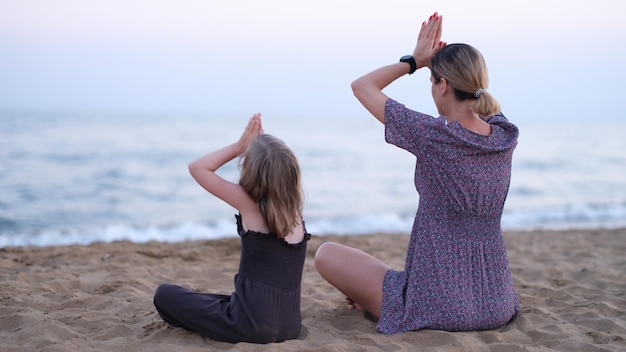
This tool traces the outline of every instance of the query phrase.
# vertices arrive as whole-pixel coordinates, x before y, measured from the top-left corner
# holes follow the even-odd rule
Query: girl
[[[261,116],[258,112],[251,118],[241,137],[237,142],[215,151],[191,163],[189,169],[192,176],[204,189],[237,209],[239,214],[235,215],[238,234],[241,238],[241,255],[239,271],[235,276],[235,291],[230,295],[199,293],[186,288],[170,284],[161,284],[154,295],[154,304],[161,317],[169,324],[187,329],[213,339],[233,343],[242,342],[263,343],[278,342],[298,337],[301,327],[300,303],[301,281],[307,245],[310,236],[307,232],[302,217],[303,200],[299,165],[293,152],[280,140],[263,132]],[[215,173],[216,169],[240,155],[240,175],[239,183],[228,182]]]

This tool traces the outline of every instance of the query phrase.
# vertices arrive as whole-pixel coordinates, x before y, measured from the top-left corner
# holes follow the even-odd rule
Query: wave
[[[236,237],[236,226],[234,220],[224,220],[206,224],[189,222],[164,225],[136,226],[130,225],[112,225],[96,228],[54,229],[25,232],[14,232],[15,224],[9,221],[3,224],[0,220],[0,247],[15,246],[25,246],[88,245],[96,242],[129,241],[141,243],[150,241],[177,242],[192,240],[209,240],[232,237]],[[593,204],[582,206],[570,206],[558,208],[510,210],[505,211],[502,218],[502,230],[552,230],[613,228],[626,227],[626,203],[619,204]],[[316,236],[332,235],[354,235],[380,233],[408,233],[412,227],[413,215],[400,215],[391,213],[358,216],[314,219],[308,219],[306,223],[307,231]]]
[[[566,206],[553,208],[533,209],[524,209],[512,211],[505,211],[502,218],[502,227],[506,230],[531,230],[552,229],[556,230],[567,229],[579,229],[612,228],[626,227],[626,202],[612,204],[600,203]]]

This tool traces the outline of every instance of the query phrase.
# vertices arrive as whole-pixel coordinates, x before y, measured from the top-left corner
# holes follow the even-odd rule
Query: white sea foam
[[[234,209],[208,194],[192,180],[187,171],[187,162],[238,138],[246,120],[190,116],[147,116],[46,113],[22,114],[0,112],[0,246],[86,244],[101,241],[131,240],[136,242],[211,239],[236,236]],[[419,198],[413,184],[414,158],[407,152],[385,143],[382,125],[373,119],[329,118],[297,121],[266,117],[264,121],[265,131],[279,136],[297,153],[302,168],[305,197],[304,214],[308,230],[315,235],[339,234],[394,233],[410,231]],[[503,230],[617,227],[626,226],[626,142],[623,136],[626,123],[613,123],[610,128],[600,129],[585,123],[552,124],[520,126],[520,142],[514,154],[512,180],[502,220]],[[233,161],[218,171],[228,180],[237,180],[237,165]]]
[[[107,242],[127,240],[140,243],[150,241],[177,242],[189,240],[210,240],[237,236],[235,220],[221,220],[210,224],[194,223],[183,223],[158,226],[154,225],[144,226],[113,225],[92,228],[59,230],[53,229],[27,233],[0,233],[0,247],[32,245],[39,246],[80,244],[87,245],[96,242]],[[626,204],[610,206],[592,206],[557,209],[530,210],[514,212],[508,211],[503,214],[502,225],[504,231],[517,230],[532,230],[545,229],[549,230],[611,228],[626,227]],[[402,216],[391,213],[382,214],[362,215],[354,217],[311,219],[306,221],[307,230],[315,236],[336,235],[352,235],[371,234],[383,232],[391,234],[406,233],[412,228],[413,216]]]

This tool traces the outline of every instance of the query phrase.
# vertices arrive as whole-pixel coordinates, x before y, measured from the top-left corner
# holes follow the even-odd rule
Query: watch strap
[[[417,67],[416,62],[413,56],[411,55],[405,55],[401,57],[399,61],[402,62],[406,62],[410,64],[410,69],[409,74],[413,74],[416,71]]]

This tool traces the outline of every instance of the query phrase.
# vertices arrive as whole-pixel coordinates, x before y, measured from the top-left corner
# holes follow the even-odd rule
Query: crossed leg
[[[315,255],[315,267],[321,276],[346,296],[349,304],[358,309],[362,309],[379,319],[382,307],[382,288],[385,275],[390,267],[378,259],[364,252],[354,248],[333,242],[326,242],[319,247]]]

